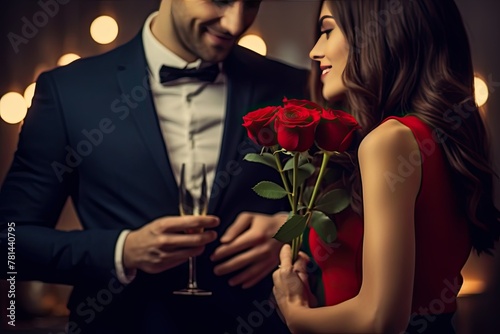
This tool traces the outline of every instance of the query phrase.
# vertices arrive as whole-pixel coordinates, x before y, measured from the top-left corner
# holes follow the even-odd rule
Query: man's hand
[[[211,260],[216,261],[227,259],[226,261],[218,265],[214,269],[214,274],[221,276],[239,270],[243,270],[228,281],[230,286],[242,285],[242,288],[249,288],[256,284],[271,272],[278,265],[279,253],[282,243],[272,238],[272,237],[287,219],[287,214],[277,214],[273,216],[262,214],[244,212],[240,214],[234,222],[227,230],[220,240],[222,245],[217,248],[211,256]]]
[[[125,241],[123,256],[124,269],[132,271],[138,269],[151,274],[159,273],[176,266],[186,261],[190,256],[198,256],[204,251],[205,245],[213,241],[217,238],[216,232],[210,230],[199,233],[189,234],[183,233],[188,229],[194,230],[212,228],[219,225],[219,219],[214,216],[184,216],[180,217],[164,217],[157,219],[137,230],[130,232]]]

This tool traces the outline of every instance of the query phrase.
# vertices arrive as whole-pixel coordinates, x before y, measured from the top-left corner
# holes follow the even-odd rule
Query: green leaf
[[[293,170],[293,164],[294,160],[295,159],[291,158],[288,160],[287,161],[283,167],[283,171]]]
[[[298,173],[297,178],[297,182],[300,187],[312,174],[311,172],[307,170],[300,169],[296,172]],[[291,185],[292,183],[293,185],[293,171],[287,171],[287,177]]]
[[[305,165],[299,169],[298,172],[298,176],[297,181],[299,185],[305,184],[304,183],[305,181],[313,175],[315,170],[313,166],[311,165],[309,165],[312,168],[302,168],[308,165]]]
[[[252,188],[256,193],[262,197],[269,199],[281,199],[287,196],[288,194],[286,190],[284,188],[277,184],[269,181],[261,181],[256,185]]]
[[[293,165],[294,159],[292,158],[288,160],[287,161],[283,167],[283,171],[293,170]],[[309,163],[309,160],[301,155],[299,157],[298,168],[299,168],[308,163]]]
[[[290,242],[295,238],[301,235],[304,231],[306,227],[307,221],[307,216],[297,215],[293,215],[284,223],[273,237],[274,238],[282,242],[286,243]]]
[[[300,170],[298,171],[303,171],[308,173],[308,177],[309,176],[313,175],[316,170],[316,169],[312,163],[307,163],[300,165],[298,169]]]
[[[305,187],[302,194],[302,202],[308,204],[310,201],[314,188],[314,186],[307,186],[309,187]]]
[[[245,155],[244,160],[251,162],[255,162],[263,164],[271,167],[276,170],[278,170],[277,166],[276,165],[275,159],[271,153],[264,153],[260,154],[254,153],[249,153]]]
[[[327,214],[334,214],[338,213],[347,208],[350,204],[350,197],[347,191],[343,189],[335,189],[322,196],[317,200],[313,209],[321,211]]]
[[[318,211],[313,211],[311,221],[310,223],[312,228],[315,230],[318,235],[325,243],[329,245],[333,244],[337,237],[337,229],[335,224],[327,215],[322,212]]]

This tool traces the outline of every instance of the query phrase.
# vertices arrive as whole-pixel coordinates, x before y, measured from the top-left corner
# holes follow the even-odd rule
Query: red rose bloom
[[[269,147],[276,145],[278,143],[277,138],[275,131],[274,122],[276,114],[281,107],[270,106],[268,107],[262,108],[248,113],[247,115],[243,116],[243,125],[247,130],[249,138],[259,145]]]
[[[315,135],[315,131],[320,119],[320,111],[315,109],[309,109],[303,106],[299,106],[289,102],[288,106],[286,103],[284,108],[280,109],[276,115],[275,127],[277,132],[278,142],[284,149],[294,152],[303,152],[308,150],[314,143]]]
[[[347,113],[340,110],[325,109],[322,113],[320,122],[316,130],[316,145],[321,149],[325,151],[332,151],[343,152],[347,150],[351,144],[356,130],[360,128],[360,127],[354,117]]]

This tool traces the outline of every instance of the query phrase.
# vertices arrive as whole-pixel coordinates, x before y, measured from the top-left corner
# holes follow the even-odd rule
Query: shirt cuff
[[[118,280],[125,285],[131,283],[134,279],[136,275],[136,270],[131,271],[126,273],[123,263],[123,253],[125,240],[128,235],[132,230],[123,230],[120,234],[117,240],[115,248],[115,266]]]

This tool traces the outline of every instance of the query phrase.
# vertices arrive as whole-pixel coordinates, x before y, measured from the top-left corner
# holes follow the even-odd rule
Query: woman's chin
[[[342,103],[345,99],[345,91],[339,92],[325,92],[325,90],[323,90],[323,98],[331,104],[332,103]]]

